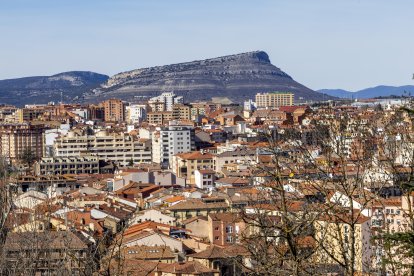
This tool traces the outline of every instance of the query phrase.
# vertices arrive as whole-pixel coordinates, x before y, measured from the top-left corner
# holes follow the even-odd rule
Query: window
[[[215,240],[219,240],[219,236],[215,236]]]
[[[399,215],[400,215],[400,210],[396,210],[396,214]]]
[[[231,243],[233,243],[233,237],[229,235],[228,235],[226,239],[226,242]]]
[[[231,226],[227,226],[226,229],[226,233],[233,233],[233,227]]]
[[[349,239],[348,235],[345,235],[344,238],[344,243],[347,244],[348,244],[349,240]]]

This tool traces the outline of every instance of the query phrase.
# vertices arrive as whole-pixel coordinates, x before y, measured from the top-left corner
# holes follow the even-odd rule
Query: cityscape
[[[412,72],[406,72],[406,82],[399,81],[400,68],[390,73],[389,81],[379,74],[368,75],[376,84],[360,79],[345,87],[344,76],[326,76],[326,83],[315,84],[308,79],[322,77],[316,69],[306,78],[295,66],[279,68],[274,60],[280,58],[272,46],[259,39],[258,43],[271,50],[248,50],[232,48],[233,54],[173,60],[165,59],[164,65],[138,63],[127,71],[114,66],[109,75],[75,69],[51,74],[41,68],[53,68],[48,61],[29,68],[33,75],[14,77],[14,64],[0,72],[0,146],[0,275],[98,275],[209,276],[292,275],[363,276],[414,275],[414,110]],[[96,9],[118,24],[139,29],[139,23],[155,19],[142,15],[150,10],[164,14],[169,6],[173,19],[162,24],[181,24],[175,15],[188,15],[192,11],[209,11],[220,5],[212,0],[212,7],[188,2],[154,4],[104,0]],[[353,1],[337,1],[341,9],[322,0],[315,0],[315,6],[341,14],[356,5],[370,15],[371,8],[383,15],[384,8],[398,9],[404,17],[411,4],[396,4]],[[308,3],[278,4],[263,1],[260,8],[242,0],[234,13],[243,15],[250,9],[268,14],[264,9],[284,9],[288,15],[292,9],[315,10]],[[47,8],[62,16],[63,21],[74,16],[70,11],[79,5],[90,11],[92,5],[76,2],[61,4],[65,11],[51,3]],[[21,8],[12,3],[4,4],[5,11],[47,11],[44,3],[37,8],[25,1],[26,8]],[[63,65],[73,58],[80,66],[87,56],[94,72],[97,65],[91,53],[82,57],[75,55],[55,62]],[[256,13],[254,27],[267,26]],[[327,89],[335,80],[342,89]],[[201,24],[191,16],[183,22]],[[226,17],[220,13],[211,17],[219,21]],[[91,38],[80,38],[87,48]],[[92,35],[93,40],[100,40],[98,31]],[[113,18],[118,14],[123,16],[120,23]],[[86,18],[83,10],[78,16],[81,21]],[[228,16],[242,24],[243,18]],[[361,30],[370,24],[360,21]],[[45,32],[54,32],[50,25]]]

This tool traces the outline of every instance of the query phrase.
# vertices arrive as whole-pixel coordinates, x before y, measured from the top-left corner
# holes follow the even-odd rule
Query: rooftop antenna
[[[60,103],[63,104],[63,93],[61,90],[60,94],[61,100],[60,98]]]

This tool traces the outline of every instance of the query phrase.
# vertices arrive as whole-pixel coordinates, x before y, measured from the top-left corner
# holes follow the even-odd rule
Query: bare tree
[[[373,263],[374,253],[371,248],[371,234],[370,219],[372,205],[380,199],[380,193],[384,188],[392,184],[389,177],[384,176],[385,167],[378,150],[383,144],[383,133],[378,133],[378,113],[367,111],[351,113],[329,110],[314,116],[313,124],[306,129],[276,129],[266,134],[269,146],[264,151],[273,158],[269,165],[256,165],[256,183],[262,194],[261,203],[244,210],[246,220],[253,230],[245,239],[246,245],[252,256],[253,263],[251,271],[253,275],[282,275],[315,275],[324,272],[329,265],[331,271],[336,270],[348,275],[353,275],[357,272],[373,272],[376,268]],[[307,138],[303,138],[306,130]]]

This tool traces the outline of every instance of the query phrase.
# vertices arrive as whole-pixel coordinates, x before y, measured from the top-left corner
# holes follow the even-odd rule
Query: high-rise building
[[[132,104],[128,106],[127,105],[126,110],[127,118],[128,122],[133,124],[137,123],[141,123],[142,121],[146,120],[147,116],[147,106],[142,104]]]
[[[149,101],[149,105],[153,108],[152,105],[154,105],[154,103],[164,103],[164,109],[166,110],[151,110],[154,111],[172,111],[173,109],[173,105],[176,104],[183,103],[183,98],[184,97],[175,95],[173,92],[168,92],[170,93],[163,93],[159,96],[151,98]]]
[[[292,106],[294,103],[294,95],[293,93],[285,92],[273,92],[269,93],[257,93],[256,96],[256,104],[258,108],[276,108],[282,106]]]
[[[103,102],[104,110],[105,114],[104,119],[105,121],[114,122],[121,122],[125,120],[125,106],[123,102],[121,100],[117,99],[110,99]]]
[[[171,121],[169,127],[164,127],[160,129],[159,134],[153,136],[153,140],[152,145],[159,148],[159,150],[153,148],[153,154],[156,153],[160,156],[153,156],[154,163],[158,161],[163,164],[170,166],[172,165],[172,160],[174,155],[178,153],[182,153],[189,152],[195,150],[195,132],[193,126],[185,125],[175,125],[173,121]]]
[[[24,155],[30,152],[34,158],[39,158],[43,157],[43,153],[44,135],[45,127],[41,125],[21,124],[6,124],[4,125],[0,125],[0,154],[13,163],[19,160],[21,160]]]

